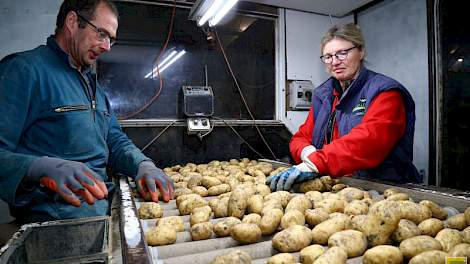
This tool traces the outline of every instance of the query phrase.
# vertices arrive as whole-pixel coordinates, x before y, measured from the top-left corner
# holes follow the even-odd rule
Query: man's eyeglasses
[[[358,46],[356,46],[351,47],[351,48],[339,51],[337,53],[333,54],[327,54],[320,56],[321,61],[326,64],[329,64],[333,62],[333,56],[337,58],[336,59],[340,61],[344,61],[347,57],[350,51],[357,47]]]
[[[82,16],[77,13],[77,15],[80,19],[84,21],[88,24],[93,27],[98,34],[98,37],[99,41],[103,42],[107,40],[109,40],[110,47],[111,46],[116,43],[116,39],[110,36],[110,34],[105,30],[96,26],[88,20]]]

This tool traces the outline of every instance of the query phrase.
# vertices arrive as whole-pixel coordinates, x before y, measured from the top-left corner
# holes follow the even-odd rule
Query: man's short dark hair
[[[118,10],[114,4],[108,0],[63,0],[65,1],[61,4],[59,12],[57,16],[55,34],[57,34],[61,31],[64,26],[67,14],[71,11],[75,11],[83,17],[88,20],[92,20],[94,16],[95,11],[98,5],[103,4],[107,6],[116,16],[118,19],[119,17]],[[80,24],[81,27],[84,27],[84,24]]]

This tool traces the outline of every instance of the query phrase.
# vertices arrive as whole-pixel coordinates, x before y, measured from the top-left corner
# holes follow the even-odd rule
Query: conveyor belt
[[[272,236],[264,236],[260,242],[248,245],[242,245],[230,237],[217,238],[214,234],[211,239],[196,241],[192,241],[189,231],[189,215],[182,216],[184,223],[185,231],[178,233],[176,243],[170,245],[153,247],[148,245],[144,242],[146,249],[136,250],[143,252],[148,252],[150,259],[150,263],[169,264],[201,264],[208,263],[213,260],[216,256],[227,253],[235,249],[239,249],[244,251],[250,255],[252,259],[252,263],[266,263],[269,258],[278,253],[272,246]],[[443,206],[451,206],[456,208],[462,212],[470,205],[470,200],[465,196],[439,192],[419,186],[413,186],[407,185],[408,189],[401,185],[392,185],[360,179],[350,178],[344,178],[343,182],[348,185],[361,188],[368,190],[376,196],[377,191],[382,192],[387,188],[394,187],[409,194],[416,201],[427,199],[431,200]],[[168,203],[159,202],[164,210],[164,216],[179,215],[175,200],[173,200]],[[140,234],[143,239],[143,233],[149,229],[149,227],[155,226],[156,220],[144,220],[140,219]],[[123,192],[122,187],[129,192],[133,188],[133,183],[129,183],[126,179],[121,179],[121,192]],[[355,264],[362,263],[362,257],[348,259],[347,264]],[[138,208],[142,200],[139,198],[133,198],[134,211]],[[293,254],[298,262],[300,261],[298,252]],[[210,221],[214,223],[224,218],[212,219]],[[204,197],[209,200],[216,197]]]

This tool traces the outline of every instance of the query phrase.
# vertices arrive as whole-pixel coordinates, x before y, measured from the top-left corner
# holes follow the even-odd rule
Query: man
[[[140,193],[146,197],[149,191],[153,201],[158,201],[157,185],[162,198],[166,202],[173,198],[173,181],[136,147],[121,130],[116,118],[111,112],[110,105],[91,68],[100,55],[110,50],[115,41],[118,24],[118,13],[116,7],[106,0],[65,0],[62,4],[57,18],[55,34],[47,39],[47,43],[29,51],[9,55],[0,62],[0,111],[3,116],[0,126],[0,163],[2,167],[0,174],[0,198],[8,202],[12,214],[20,223],[60,219],[106,215],[109,211],[108,193],[112,190],[112,183],[106,172],[107,168],[114,172],[134,176]]]

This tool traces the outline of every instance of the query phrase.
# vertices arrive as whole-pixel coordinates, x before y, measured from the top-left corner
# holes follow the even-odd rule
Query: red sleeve
[[[313,129],[314,128],[313,105],[310,109],[308,116],[304,123],[300,126],[298,131],[295,133],[291,139],[289,146],[291,154],[296,164],[300,163],[301,161],[300,155],[303,148],[309,145],[311,145]]]
[[[357,170],[374,168],[383,162],[400,138],[404,135],[406,124],[406,119],[405,106],[401,94],[397,89],[380,93],[371,103],[361,123],[354,128],[347,134],[342,137],[335,140],[321,149],[311,154],[309,158],[317,167],[320,173],[333,176],[342,176],[350,174]]]

